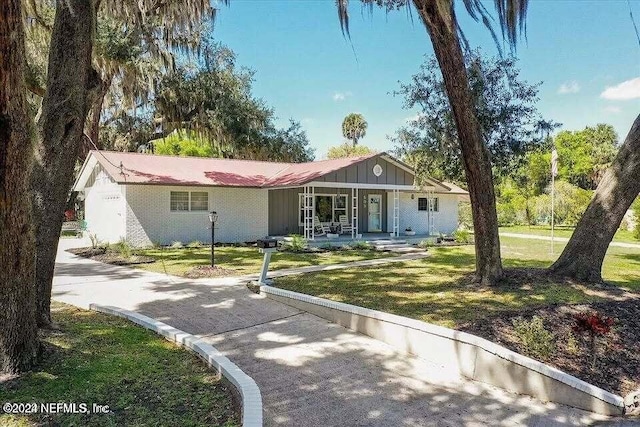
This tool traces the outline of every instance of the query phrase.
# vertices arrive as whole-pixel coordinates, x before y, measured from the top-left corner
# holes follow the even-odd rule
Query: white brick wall
[[[197,240],[208,244],[212,240],[208,212],[170,212],[170,191],[207,191],[209,195],[209,210],[217,211],[219,220],[216,224],[216,242],[236,242],[253,241],[268,235],[268,191],[263,189],[239,188],[167,186],[151,185],[126,185],[126,220],[127,240],[134,246],[146,246],[154,243],[169,244],[175,241],[186,243]]]
[[[91,187],[85,188],[85,217],[88,232],[95,234],[100,241],[112,243],[118,242],[121,238],[125,237],[125,202],[123,192],[123,188],[117,184],[102,170],[97,170],[96,178]]]
[[[418,197],[427,197],[427,194],[418,193],[414,193],[414,199],[411,199],[411,193],[406,193],[400,192],[400,209],[399,213],[400,221],[400,235],[408,227],[419,234],[426,234],[429,232],[428,225],[428,211],[418,211]],[[454,195],[435,194],[439,201],[439,211],[434,213],[434,224],[435,232],[439,233],[449,234],[456,230],[458,226],[458,197]],[[387,216],[387,226],[388,230],[393,230],[393,193],[388,191]]]

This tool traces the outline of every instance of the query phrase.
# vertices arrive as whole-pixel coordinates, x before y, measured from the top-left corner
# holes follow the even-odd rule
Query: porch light
[[[209,218],[211,225],[211,267],[215,267],[215,223],[216,223],[218,219],[218,215],[216,211],[212,211],[210,212],[209,213]]]
[[[416,195],[412,193],[411,195],[411,199],[414,200],[415,196]]]

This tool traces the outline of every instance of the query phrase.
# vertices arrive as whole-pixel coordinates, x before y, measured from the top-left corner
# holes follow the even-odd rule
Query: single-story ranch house
[[[196,241],[211,242],[209,211],[217,211],[216,242],[247,242],[270,236],[303,235],[308,239],[326,238],[327,233],[340,233],[353,239],[371,233],[402,234],[408,228],[420,235],[454,232],[458,224],[458,202],[469,197],[468,193],[455,185],[428,179],[419,187],[415,185],[415,173],[410,167],[385,153],[348,158],[300,163],[285,163],[224,159],[164,156],[135,153],[90,151],[73,188],[84,198],[87,229],[104,242],[115,242],[124,239],[134,246]]]

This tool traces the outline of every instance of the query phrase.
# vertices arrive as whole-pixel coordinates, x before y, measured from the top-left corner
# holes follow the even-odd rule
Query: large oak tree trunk
[[[36,229],[36,278],[38,323],[42,328],[51,325],[50,310],[51,290],[57,247],[61,230],[65,205],[74,177],[74,169],[90,102],[90,91],[99,81],[91,65],[96,13],[95,0],[58,0],[50,47],[46,91],[37,125],[38,139],[32,182],[34,217]]]
[[[443,77],[448,98],[453,112],[461,147],[472,209],[476,252],[476,277],[483,285],[493,285],[502,275],[502,269],[495,197],[491,164],[488,150],[485,144],[481,127],[476,114],[470,89],[462,51],[458,35],[458,26],[452,1],[414,0],[414,4],[427,28]]]
[[[6,0],[0,9],[0,373],[16,373],[30,368],[36,358],[38,347],[35,311],[34,260],[34,238],[31,223],[31,209],[28,188],[33,157],[32,144],[33,135],[32,126],[27,107],[24,74],[25,51],[22,6],[20,0]]]
[[[577,279],[598,282],[602,281],[601,273],[603,261],[610,243],[619,227],[624,215],[640,192],[640,116],[638,116],[617,155],[612,165],[607,171],[597,187],[593,198],[579,222],[570,240],[559,258],[550,268],[552,273]]]

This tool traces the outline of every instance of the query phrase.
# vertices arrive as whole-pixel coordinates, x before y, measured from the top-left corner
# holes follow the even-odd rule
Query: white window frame
[[[170,202],[169,204],[170,212],[189,212],[190,206],[190,196],[189,191],[170,191]],[[173,196],[174,192],[176,194],[181,193],[185,193],[187,194],[186,205],[186,209],[173,209]],[[180,201],[179,203],[184,203],[184,201]]]
[[[431,212],[439,212],[439,199],[438,197],[434,197],[430,199],[429,197],[419,197],[417,198],[418,202],[418,211],[421,212],[428,212],[429,210],[429,204],[433,202],[433,211]],[[427,202],[426,209],[420,209],[420,199],[426,199]]]
[[[348,215],[349,211],[348,206],[348,199],[347,194],[314,193],[314,197],[332,197],[332,220],[330,223],[339,223],[339,215],[336,215],[336,211],[341,210],[345,210],[344,215]],[[300,220],[303,214],[303,193],[298,193],[298,206],[299,204],[298,214],[299,226],[305,226]],[[345,199],[345,208],[338,208],[336,204],[336,197],[340,197]],[[317,215],[315,211],[313,213],[313,218]],[[314,199],[314,206],[317,205]]]
[[[193,192],[189,192],[189,210],[193,212],[208,212],[209,210],[209,192],[207,191],[191,191]],[[206,207],[203,209],[193,209],[193,201],[192,196],[194,193],[198,193],[205,194],[206,196]]]
[[[175,190],[171,190],[169,199],[170,199],[169,207],[171,213],[186,213],[191,212],[196,213],[209,212],[210,202],[209,204],[210,199],[208,191],[191,191]],[[187,209],[185,210],[172,209],[171,203],[172,193],[188,193],[187,205]],[[192,193],[203,193],[207,195],[207,208],[203,210],[200,209],[196,210],[192,209],[192,199],[191,197]]]

